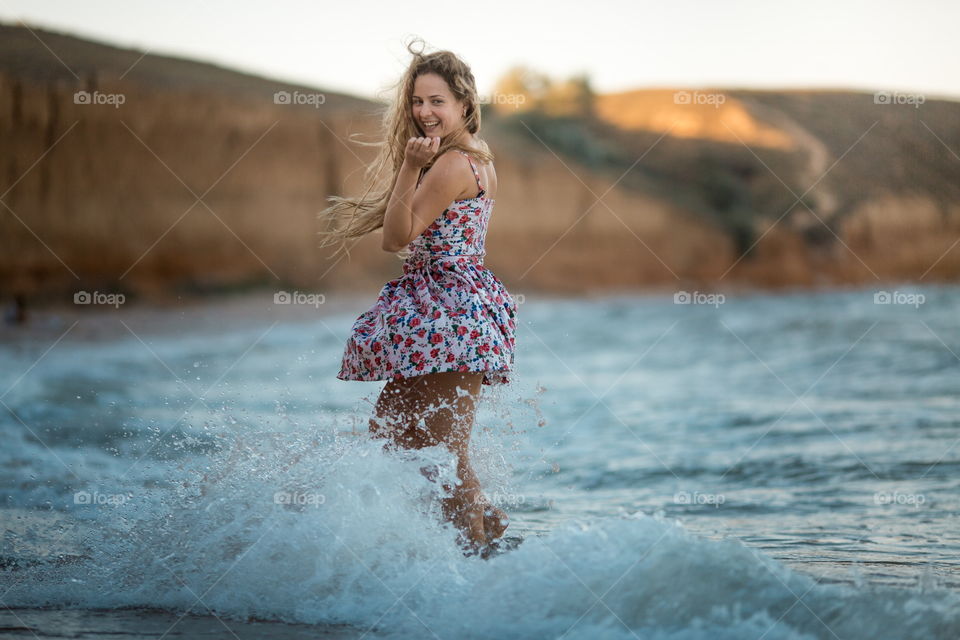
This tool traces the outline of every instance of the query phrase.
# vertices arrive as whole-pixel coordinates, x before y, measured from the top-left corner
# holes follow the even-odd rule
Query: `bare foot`
[[[488,544],[501,537],[509,525],[509,518],[505,512],[488,502],[484,508],[484,512],[483,521],[487,544]]]

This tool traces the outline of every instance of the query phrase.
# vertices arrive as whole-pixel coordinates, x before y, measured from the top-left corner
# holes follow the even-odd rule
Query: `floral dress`
[[[509,384],[513,370],[517,308],[516,303],[503,284],[483,263],[485,239],[495,200],[487,198],[475,164],[467,153],[457,150],[465,156],[473,171],[480,191],[476,197],[454,200],[408,247],[413,253],[403,262],[403,276],[385,283],[375,304],[356,319],[346,343],[338,378],[342,380],[371,381],[406,378],[440,372],[484,372],[482,384]]]

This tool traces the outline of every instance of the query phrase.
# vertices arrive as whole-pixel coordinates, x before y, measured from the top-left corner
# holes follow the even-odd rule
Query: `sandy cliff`
[[[44,31],[36,31],[63,63],[23,28],[0,25],[0,141],[3,151],[0,183],[0,295],[23,294],[36,301],[64,299],[78,290],[120,291],[151,296],[252,286],[374,293],[383,281],[400,273],[398,258],[380,251],[378,236],[357,243],[349,260],[330,261],[330,251],[318,249],[316,215],[331,194],[361,191],[362,167],[372,152],[346,140],[350,134],[375,134],[377,103],[306,87],[297,87],[205,64],[120,49]],[[673,104],[662,91],[601,97],[597,108],[611,142],[634,168],[624,178],[619,166],[595,167],[557,145],[517,134],[503,114],[489,112],[483,133],[496,155],[500,189],[488,239],[488,263],[513,292],[531,294],[541,290],[574,292],[637,288],[681,289],[750,286],[774,287],[909,279],[952,280],[960,273],[960,250],[950,250],[960,234],[956,179],[960,162],[943,150],[958,141],[956,104],[942,101],[923,112],[876,111],[879,127],[869,141],[845,158],[846,150],[872,118],[862,96],[733,92],[722,109]],[[910,146],[919,117],[926,116],[943,141]],[[321,105],[275,103],[277,91],[324,97]],[[77,91],[100,96],[104,104],[76,103]],[[786,216],[783,212],[813,183],[817,183]],[[842,123],[848,112],[858,112],[860,120]]]

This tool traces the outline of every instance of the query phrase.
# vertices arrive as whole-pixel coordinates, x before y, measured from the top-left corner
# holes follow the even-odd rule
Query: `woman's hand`
[[[405,150],[405,162],[412,168],[419,169],[425,166],[436,153],[440,145],[440,137],[411,137],[408,141]]]

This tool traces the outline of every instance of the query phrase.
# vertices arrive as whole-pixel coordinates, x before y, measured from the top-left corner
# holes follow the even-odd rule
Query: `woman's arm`
[[[382,246],[384,251],[393,252],[400,251],[425,230],[464,189],[466,184],[474,179],[472,171],[466,161],[458,158],[456,153],[444,154],[436,160],[417,190],[416,183],[420,170],[439,148],[439,138],[411,138],[407,145],[405,157],[389,200],[384,218]]]
[[[411,166],[406,157],[401,167],[387,206],[384,218],[382,247],[384,251],[395,252],[401,250],[405,245],[401,239],[408,237],[411,229],[413,202],[420,167]]]

